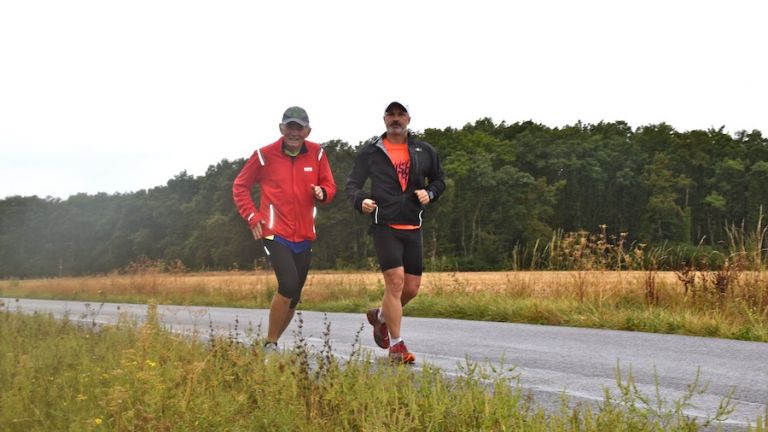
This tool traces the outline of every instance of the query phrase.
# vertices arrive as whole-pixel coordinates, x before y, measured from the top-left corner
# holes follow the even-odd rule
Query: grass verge
[[[254,344],[237,342],[233,337],[200,338],[169,333],[160,326],[155,307],[149,306],[147,319],[140,326],[126,316],[118,324],[98,327],[40,314],[27,315],[6,309],[0,312],[0,427],[4,431],[94,430],[137,431],[261,430],[268,431],[364,430],[369,431],[406,430],[433,431],[499,430],[528,431],[694,431],[714,425],[728,414],[730,401],[707,419],[690,418],[683,413],[686,399],[656,406],[636,390],[630,376],[617,378],[617,393],[606,390],[605,400],[595,406],[570,406],[566,399],[554,414],[539,407],[520,387],[511,368],[467,364],[460,376],[448,379],[437,369],[426,365],[423,369],[377,364],[358,349],[347,360],[333,356],[329,342],[319,351],[312,351],[298,334],[293,348],[280,355],[265,356]],[[767,431],[768,421],[758,418],[753,431]],[[261,335],[248,332],[251,341],[257,341]]]

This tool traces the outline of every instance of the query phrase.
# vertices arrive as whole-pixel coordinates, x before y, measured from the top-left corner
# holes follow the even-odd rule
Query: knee
[[[278,294],[282,297],[289,301],[288,307],[291,309],[295,309],[300,301],[301,295],[301,290],[290,290],[282,289],[278,290]]]
[[[295,295],[295,287],[291,286],[287,286],[282,284],[278,286],[278,293],[282,296],[288,298],[293,298]]]
[[[288,282],[282,281],[278,287],[278,293],[284,297],[291,299],[291,304],[293,308],[295,305],[300,300],[301,289],[295,281]]]
[[[406,285],[403,289],[403,297],[406,297],[410,299],[416,297],[419,291],[419,287],[418,285],[414,286],[410,286]]]
[[[393,274],[385,274],[385,290],[392,293],[401,294],[404,289],[404,277],[400,274],[395,273]]]

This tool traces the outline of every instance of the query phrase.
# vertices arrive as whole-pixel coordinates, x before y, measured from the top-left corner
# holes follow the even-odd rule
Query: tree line
[[[545,267],[537,256],[545,253],[554,238],[577,232],[598,233],[613,242],[727,252],[729,224],[759,226],[761,209],[768,209],[768,141],[760,131],[725,133],[723,128],[680,132],[665,123],[632,128],[624,122],[571,125],[555,129],[532,121],[496,124],[489,117],[460,128],[427,129],[417,134],[438,149],[446,176],[447,190],[438,202],[428,208],[423,236],[427,269],[484,270]],[[95,274],[122,269],[139,259],[181,264],[191,270],[249,269],[266,263],[262,246],[253,240],[233,204],[230,186],[246,159],[224,160],[210,166],[201,177],[182,172],[158,187],[125,194],[77,194],[66,199],[13,196],[0,200],[0,278]],[[313,249],[313,269],[374,269],[376,261],[368,231],[369,219],[353,210],[342,191],[358,147],[335,139],[324,144],[340,192],[333,203],[320,206],[316,222],[318,237]]]

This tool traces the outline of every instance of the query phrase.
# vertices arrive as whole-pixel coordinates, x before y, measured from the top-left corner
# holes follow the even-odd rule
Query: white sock
[[[382,310],[380,307],[378,310],[378,319],[380,323],[385,323],[385,320],[382,314]]]
[[[390,346],[396,345],[398,343],[403,341],[402,337],[397,337],[399,338],[391,338],[390,341]]]

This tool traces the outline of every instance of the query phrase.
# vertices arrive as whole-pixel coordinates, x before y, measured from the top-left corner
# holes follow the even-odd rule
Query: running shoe
[[[270,354],[277,353],[280,351],[276,342],[265,342],[263,346],[263,352],[266,354]]]
[[[262,348],[263,358],[263,363],[266,365],[275,360],[275,356],[279,353],[279,348],[276,342],[265,342]]]
[[[380,322],[378,317],[379,311],[378,307],[373,309],[369,309],[366,314],[368,321],[373,327],[373,337],[376,344],[381,348],[386,349],[390,347],[389,335],[386,323]]]
[[[391,362],[395,363],[410,364],[415,362],[415,357],[407,348],[403,341],[401,341],[394,345],[389,348],[389,357]]]

